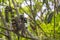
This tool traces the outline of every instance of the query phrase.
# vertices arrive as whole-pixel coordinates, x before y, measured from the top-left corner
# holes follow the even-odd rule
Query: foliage
[[[0,8],[0,38],[2,38],[3,40],[60,40],[59,36],[60,37],[60,11],[59,10],[60,9],[58,4],[59,4],[58,1],[55,0],[53,1],[53,0],[43,0],[41,1],[41,0],[0,0],[0,7],[2,6],[3,8]],[[51,11],[50,4],[49,4],[50,1],[52,3],[52,6],[51,7],[54,6],[54,9],[52,9],[53,11]],[[25,18],[26,15],[28,16]],[[24,16],[24,14],[27,14]],[[46,7],[45,9],[44,7]],[[44,6],[44,5],[46,5]],[[41,12],[39,13],[39,12]],[[25,22],[25,21],[27,21]],[[24,3],[24,4],[23,3]],[[26,6],[25,5],[26,5]],[[22,15],[22,16],[21,16]],[[8,21],[7,20],[8,20]],[[27,23],[26,23],[27,22]]]

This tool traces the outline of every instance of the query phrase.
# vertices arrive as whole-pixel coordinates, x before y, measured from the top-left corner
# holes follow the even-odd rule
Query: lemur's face
[[[22,22],[27,23],[27,18],[26,18],[22,15],[20,15],[20,20],[18,21]]]

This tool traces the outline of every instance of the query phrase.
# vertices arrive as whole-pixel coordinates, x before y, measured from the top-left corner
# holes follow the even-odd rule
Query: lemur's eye
[[[27,23],[27,18],[24,18],[24,23]]]

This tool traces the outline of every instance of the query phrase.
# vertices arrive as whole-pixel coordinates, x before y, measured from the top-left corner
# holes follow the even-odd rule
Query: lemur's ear
[[[23,20],[24,16],[25,15],[20,15],[20,19]]]

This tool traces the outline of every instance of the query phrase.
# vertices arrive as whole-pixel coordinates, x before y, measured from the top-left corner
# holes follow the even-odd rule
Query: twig
[[[0,12],[0,16],[2,20],[5,27],[8,28],[8,27],[4,18],[1,11]],[[11,40],[11,37],[9,31],[5,30],[7,31],[5,31],[8,37],[7,36],[8,40]]]
[[[17,6],[14,1],[15,0],[12,0],[13,6],[14,4],[14,8],[16,11],[16,13],[19,19],[19,13],[17,7]]]
[[[1,32],[0,33],[1,34],[5,36],[8,37],[7,35]]]
[[[54,5],[55,3],[54,8],[54,30],[53,28],[54,32],[54,36],[53,34],[54,40],[56,40],[55,37],[56,39],[55,34],[56,34],[55,29],[55,24],[56,26],[55,22],[55,18],[56,8],[56,0],[54,0]]]

